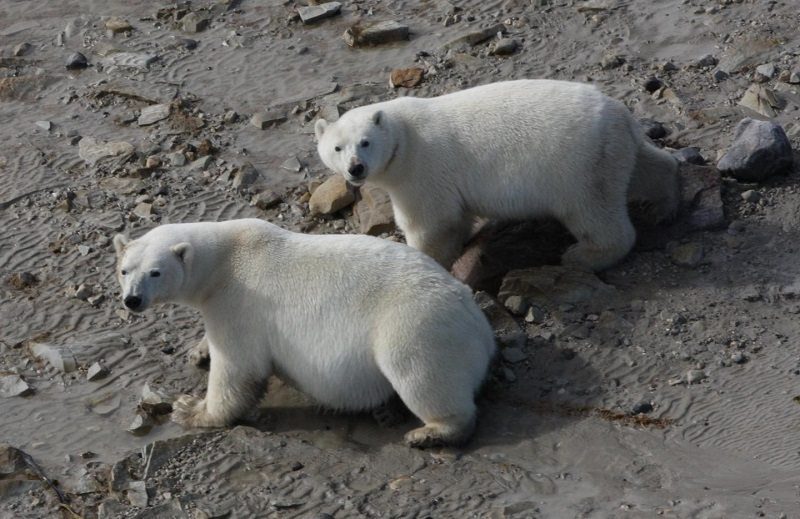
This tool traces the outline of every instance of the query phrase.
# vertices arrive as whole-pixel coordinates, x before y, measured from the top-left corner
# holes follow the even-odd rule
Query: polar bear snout
[[[125,306],[129,309],[135,311],[139,310],[142,305],[142,298],[138,296],[133,295],[125,296],[123,301]]]
[[[366,176],[366,168],[363,163],[359,162],[353,162],[348,168],[348,173],[352,180],[363,180]]]

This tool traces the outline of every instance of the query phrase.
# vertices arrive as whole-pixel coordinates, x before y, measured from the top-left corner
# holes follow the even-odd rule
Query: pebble
[[[409,26],[396,21],[384,21],[365,26],[356,25],[351,27],[346,30],[343,37],[345,41],[349,46],[353,47],[365,45],[375,45],[398,41],[407,40],[409,36]]]
[[[273,110],[269,111],[261,111],[256,113],[252,116],[250,121],[251,125],[263,130],[272,124],[282,122],[287,119],[285,112],[277,110]]]
[[[704,371],[699,369],[689,370],[686,374],[686,380],[689,385],[693,384],[698,383],[705,379],[706,375]]]
[[[600,61],[600,65],[602,69],[607,70],[617,68],[622,66],[625,62],[624,58],[616,54],[605,54]]]
[[[28,53],[32,49],[32,45],[30,43],[24,42],[15,46],[13,50],[13,54],[16,58],[24,55]]]
[[[191,162],[189,169],[193,171],[203,171],[207,169],[213,160],[211,156],[203,156]]]
[[[169,117],[171,110],[171,104],[157,104],[155,105],[148,106],[142,109],[138,118],[138,125],[143,126],[150,125]]]
[[[234,123],[238,121],[239,117],[238,113],[232,110],[228,110],[230,111],[226,111],[223,117],[223,121],[228,124]]]
[[[774,63],[768,63],[759,66],[755,69],[756,74],[763,76],[767,81],[775,76],[777,70]]]
[[[632,409],[632,414],[636,415],[641,414],[646,414],[651,412],[654,408],[651,402],[646,400],[642,400],[634,405]]]
[[[519,347],[511,346],[513,347],[507,347],[501,350],[501,354],[503,359],[507,362],[512,363],[517,363],[527,359],[526,353]]]
[[[800,68],[792,70],[789,76],[788,83],[793,84],[800,84]]]
[[[96,362],[91,365],[87,371],[87,381],[96,381],[105,378],[109,373],[108,369],[102,365],[98,362]]]
[[[290,157],[285,161],[281,164],[281,168],[289,171],[296,172],[300,172],[302,168],[302,165],[299,160],[295,157]]]
[[[403,87],[406,88],[412,88],[420,84],[424,77],[424,69],[417,67],[394,69],[390,74],[390,87],[395,88]]]
[[[91,285],[85,284],[80,284],[75,290],[74,294],[73,294],[75,298],[82,300],[86,300],[93,295],[93,290]]]
[[[757,182],[762,181],[776,174],[789,171],[793,164],[793,154],[790,142],[782,127],[776,123],[746,118],[740,121],[735,129],[733,143],[717,164],[718,169],[724,174],[745,182]]]
[[[681,162],[702,166],[706,163],[705,159],[700,153],[699,149],[695,147],[685,147],[673,152],[673,156],[674,156]]]
[[[506,381],[509,382],[514,382],[518,379],[517,378],[513,370],[508,367],[503,366],[502,370],[503,376]]]
[[[187,161],[186,157],[183,153],[179,152],[175,152],[166,155],[166,159],[170,162],[171,165],[177,167],[181,167],[185,165]]]
[[[113,16],[105,21],[105,28],[115,34],[124,32],[131,31],[133,28],[128,21],[120,17]]]
[[[142,436],[148,434],[152,428],[154,424],[153,420],[145,413],[141,412],[137,412],[137,413],[133,420],[127,429],[128,432],[136,436]]]
[[[643,86],[648,93],[652,93],[658,90],[664,86],[664,83],[658,78],[654,76],[651,76],[644,81]]]
[[[32,388],[17,374],[6,374],[4,375],[0,375],[0,397],[9,398],[19,396],[27,396],[32,392]]]
[[[87,298],[87,302],[93,306],[96,307],[100,305],[105,299],[105,295],[101,293]]]
[[[298,14],[304,24],[311,24],[336,15],[340,13],[341,7],[341,2],[327,2],[322,4],[299,7],[297,10]]]
[[[237,190],[244,191],[256,182],[259,178],[259,173],[251,163],[246,163],[239,167],[234,175],[232,185]]]
[[[50,121],[42,120],[40,121],[36,121],[35,125],[46,131],[50,131],[52,127],[52,123]]]
[[[145,164],[145,168],[150,169],[155,169],[161,166],[162,161],[161,160],[159,156],[155,155],[150,155],[152,156],[147,157]]]
[[[519,47],[519,43],[517,40],[510,38],[500,38],[494,45],[491,50],[491,54],[499,56],[506,56],[511,55],[515,53]]]
[[[251,200],[250,205],[263,210],[271,209],[281,203],[282,197],[273,191],[269,190],[257,193]]]
[[[702,68],[711,67],[717,65],[718,61],[713,55],[708,54],[702,57],[696,61],[690,66],[697,68]]]
[[[703,246],[697,242],[689,242],[691,243],[682,244],[675,247],[670,254],[672,262],[679,266],[692,268],[698,266],[702,261],[704,257],[704,253]]]
[[[759,202],[762,198],[761,192],[754,190],[748,190],[741,193],[741,198],[746,202],[755,204]]]
[[[206,29],[209,25],[210,20],[205,16],[195,12],[191,12],[183,17],[181,20],[181,27],[184,32],[193,33],[197,33]]]
[[[336,212],[352,204],[355,200],[355,195],[344,178],[340,175],[334,175],[330,177],[314,191],[309,201],[309,209],[312,215],[328,215]]]
[[[652,139],[660,139],[667,136],[668,132],[661,122],[646,118],[638,120],[640,125],[647,136]]]
[[[713,78],[715,82],[719,83],[728,79],[729,75],[728,73],[721,69],[715,69],[712,74],[712,78]]]
[[[520,296],[516,295],[512,295],[507,298],[504,303],[504,306],[514,315],[520,316],[526,313],[529,307],[528,303]]]
[[[65,63],[65,67],[69,70],[86,68],[88,66],[88,62],[87,58],[83,54],[79,52],[75,52],[68,57]]]
[[[731,361],[732,361],[737,364],[743,364],[747,362],[748,360],[747,356],[744,353],[740,352],[736,352],[731,355]]]
[[[540,307],[536,306],[530,306],[525,316],[525,321],[529,323],[540,324],[545,321],[545,312]]]
[[[133,210],[133,214],[143,219],[149,219],[152,214],[152,204],[143,202],[136,205]]]

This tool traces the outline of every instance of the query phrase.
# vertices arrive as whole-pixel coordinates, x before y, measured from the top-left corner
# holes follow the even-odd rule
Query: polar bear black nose
[[[124,298],[124,303],[126,307],[133,310],[137,309],[141,304],[142,301],[140,297],[136,296],[128,296]]]
[[[364,165],[359,163],[358,164],[354,164],[349,167],[348,169],[348,173],[352,176],[358,178],[364,175]]]

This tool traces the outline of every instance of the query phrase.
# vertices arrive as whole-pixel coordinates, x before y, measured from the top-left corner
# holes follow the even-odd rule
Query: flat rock
[[[138,126],[144,126],[153,124],[169,117],[171,110],[171,104],[155,104],[157,105],[148,106],[142,109],[138,121]]]
[[[126,67],[145,71],[149,70],[151,64],[158,60],[158,56],[145,53],[123,52],[116,52],[111,54],[103,59],[103,64],[108,67],[114,66],[121,67]]]
[[[352,47],[371,45],[376,45],[405,40],[409,39],[409,26],[396,21],[384,21],[365,26],[357,25],[351,27],[346,30],[343,37],[346,43]]]
[[[276,206],[282,201],[282,197],[278,193],[268,190],[257,193],[252,199],[250,205],[254,206],[262,210],[266,210]]]
[[[775,117],[783,106],[783,102],[778,98],[774,91],[769,88],[759,84],[752,84],[746,91],[739,103],[739,105],[752,110],[766,117],[771,118]]]
[[[202,14],[195,12],[190,12],[181,19],[181,27],[184,32],[193,33],[197,33],[206,29],[209,25],[210,21],[208,17]]]
[[[424,69],[417,67],[394,69],[390,75],[390,87],[395,88],[403,87],[406,88],[412,88],[420,84],[424,77]]]
[[[32,388],[18,375],[14,374],[8,374],[6,375],[0,375],[0,397],[7,398],[19,396],[24,396],[28,395],[32,392]]]
[[[491,54],[499,56],[506,56],[511,55],[515,53],[519,47],[519,43],[517,40],[510,38],[501,38],[492,46]]]
[[[509,271],[503,279],[498,295],[499,299],[504,300],[513,295],[521,296],[532,303],[553,304],[574,304],[585,303],[598,298],[604,298],[613,295],[616,291],[613,286],[604,283],[592,273],[561,266],[546,265],[539,267]]]
[[[106,159],[113,159],[122,162],[126,160],[133,154],[135,150],[134,146],[129,143],[120,141],[114,142],[100,142],[91,137],[83,137],[79,144],[79,157],[85,161],[89,166],[93,166]]]
[[[153,215],[152,208],[152,203],[141,202],[135,206],[132,212],[140,218],[144,219],[148,219]]]
[[[496,24],[491,26],[470,31],[461,35],[455,39],[449,42],[444,46],[448,48],[461,46],[465,44],[471,46],[477,45],[491,38],[496,37],[498,33],[503,34],[506,32],[506,28],[504,24]]]
[[[75,356],[69,348],[45,343],[30,343],[30,350],[34,357],[44,360],[54,368],[62,372],[67,373],[74,371],[77,367],[77,362]]]
[[[340,13],[341,7],[341,2],[327,2],[322,4],[299,7],[297,10],[298,14],[304,24],[311,24],[336,15]]]
[[[733,177],[740,181],[753,182],[762,181],[771,176],[788,171],[793,166],[793,155],[790,143],[782,127],[776,123],[745,118],[739,122],[735,130],[732,145],[719,161],[717,166],[722,173]]]
[[[107,368],[99,363],[95,362],[88,368],[87,373],[87,381],[95,381],[100,380],[108,376],[109,372]]]
[[[251,125],[263,130],[273,124],[281,123],[287,119],[285,110],[275,109],[274,110],[264,111],[259,111],[252,116],[250,121]]]
[[[341,175],[333,175],[320,185],[314,192],[309,200],[309,209],[311,214],[324,215],[328,215],[336,212],[352,204],[355,200],[355,196],[351,188],[346,181]]]
[[[258,181],[260,175],[253,165],[249,163],[246,163],[239,167],[234,175],[232,184],[235,189],[242,190],[246,189]]]
[[[354,214],[358,218],[359,226],[359,231],[364,234],[375,235],[379,235],[385,232],[390,232],[395,229],[394,214],[390,199],[387,193],[381,189],[365,183],[359,190],[359,199],[354,208]]]
[[[136,81],[131,79],[121,78],[115,78],[113,80],[99,84],[94,87],[94,96],[99,97],[110,95],[143,102],[150,104],[159,104],[168,103],[176,97],[177,93],[177,88],[173,85],[143,81]]]
[[[299,160],[295,157],[290,157],[285,161],[281,164],[281,168],[289,171],[296,172],[300,172],[302,168],[302,165]]]

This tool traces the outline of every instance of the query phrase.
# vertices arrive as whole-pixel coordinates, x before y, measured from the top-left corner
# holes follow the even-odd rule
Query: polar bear
[[[476,409],[473,397],[486,374],[495,347],[493,331],[465,285],[461,284],[429,257],[404,245],[366,236],[297,234],[255,218],[221,222],[160,225],[133,242],[118,234],[113,241],[117,255],[117,274],[125,307],[137,313],[157,304],[171,302],[189,305],[202,312],[211,360],[206,398],[184,395],[174,403],[173,420],[187,427],[208,427],[229,425],[258,403],[271,373],[280,376],[327,407],[339,410],[363,410],[380,405],[395,392],[424,425],[405,434],[406,443],[417,447],[464,442],[474,429]]]
[[[626,107],[586,84],[549,80],[520,80],[489,84],[434,98],[407,97],[355,108],[331,124],[320,118],[315,125],[319,154],[324,164],[356,186],[368,181],[389,192],[396,221],[405,234],[407,243],[431,256],[449,269],[469,236],[473,218],[512,219],[553,216],[566,226],[578,241],[563,254],[563,262],[599,271],[621,260],[634,245],[635,232],[628,215],[627,200],[646,201],[659,221],[674,216],[679,199],[677,160],[648,141]]]

